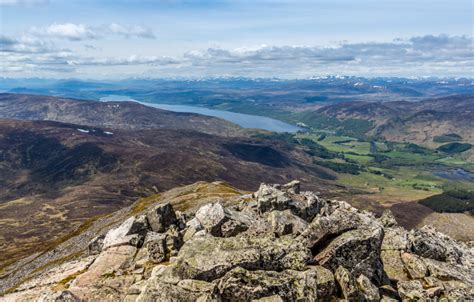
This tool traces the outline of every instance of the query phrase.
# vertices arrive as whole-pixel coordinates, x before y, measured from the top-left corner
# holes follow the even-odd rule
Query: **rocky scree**
[[[398,226],[390,212],[385,212],[379,219],[367,211],[360,211],[343,201],[325,200],[310,192],[301,192],[299,181],[294,181],[285,185],[262,184],[256,193],[242,197],[236,205],[226,207],[220,202],[206,204],[193,213],[186,215],[175,211],[169,203],[154,205],[146,214],[131,217],[105,235],[93,239],[89,246],[89,255],[53,268],[4,297],[5,300],[83,301],[325,301],[343,299],[351,301],[421,301],[434,300],[445,301],[474,299],[474,253],[472,248],[429,227],[408,231]]]

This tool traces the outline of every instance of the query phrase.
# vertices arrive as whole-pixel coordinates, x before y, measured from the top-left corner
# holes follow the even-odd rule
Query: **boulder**
[[[393,250],[404,251],[408,251],[410,248],[410,243],[408,237],[408,232],[404,228],[398,227],[392,227],[388,228],[384,228],[384,238],[381,247],[382,251]]]
[[[44,293],[38,297],[37,302],[80,302],[81,300],[80,298],[74,295],[74,294],[67,290],[63,290],[61,291],[55,292],[51,292],[49,291]]]
[[[268,220],[271,225],[273,231],[277,236],[281,236],[289,234],[299,235],[305,230],[308,224],[305,220],[295,215],[289,210],[283,211],[273,211],[268,214]]]
[[[363,299],[359,292],[354,276],[347,269],[340,265],[335,271],[335,279],[338,285],[344,299],[356,301]]]
[[[240,267],[251,270],[263,269],[266,270],[282,270],[286,269],[303,270],[311,259],[311,255],[310,251],[300,244],[294,242],[284,237],[275,239],[266,237],[262,238],[254,238],[234,237],[224,238],[205,236],[207,237],[196,237],[185,243],[179,252],[176,261],[176,267],[177,275],[185,279],[196,279],[210,281],[220,278],[228,271],[236,267]]]
[[[163,282],[157,279],[152,279],[135,300],[137,302],[173,301],[195,301],[202,302],[219,301],[216,295],[216,288],[215,284],[197,280],[182,280],[176,283],[177,284]]]
[[[101,252],[104,245],[104,241],[105,235],[101,235],[96,237],[91,240],[88,246],[88,251],[89,255],[96,255],[100,253]]]
[[[384,267],[384,271],[389,279],[395,283],[400,280],[405,281],[409,280],[410,278],[405,267],[405,265],[401,257],[401,251],[397,250],[381,250],[381,259]]]
[[[137,246],[141,246],[148,229],[148,225],[147,220],[145,216],[142,215],[137,217],[131,217],[124,222],[118,227],[109,231],[106,235],[103,241],[103,249],[105,249],[113,246],[128,245]]]
[[[363,274],[356,278],[351,274],[349,270],[341,266],[336,269],[335,277],[342,295],[342,297],[350,301],[380,301],[380,296],[378,288]]]
[[[148,254],[148,258],[151,262],[156,263],[160,263],[167,260],[167,256],[166,239],[167,235],[165,234],[153,232],[148,232],[145,239],[144,246],[146,247]]]
[[[405,271],[407,272],[411,280],[412,279],[419,279],[424,277],[428,275],[428,270],[427,266],[422,258],[421,258],[416,255],[405,252],[401,254],[401,258],[403,262]]]
[[[285,184],[281,186],[281,190],[292,194],[300,194],[300,181],[296,180],[294,180],[289,183]]]
[[[461,259],[463,255],[462,248],[457,242],[445,235],[437,232],[432,227],[424,226],[423,228],[410,231],[409,236],[409,240],[411,244],[411,251],[420,256],[425,258],[429,258],[440,261],[448,261],[452,263],[461,263]]]
[[[259,190],[255,193],[255,197],[257,202],[257,208],[260,213],[264,213],[265,212],[274,210],[278,210],[282,211],[290,208],[292,201],[290,197],[287,192],[280,191],[281,186],[277,185],[261,184]]]
[[[179,250],[183,244],[183,236],[176,226],[172,226],[167,230],[166,235],[166,240],[165,242],[166,246],[166,250],[170,255],[171,256],[175,256],[177,255]]]
[[[306,221],[311,222],[314,218],[316,215],[320,214],[325,211],[324,210],[326,206],[326,201],[322,199],[321,199],[314,193],[309,191],[305,191],[307,192],[303,192],[300,196],[303,198],[304,204],[304,205],[301,211],[301,215],[300,216],[304,218]]]
[[[364,275],[362,274],[356,279],[356,283],[361,295],[362,295],[365,301],[376,302],[378,302],[380,299],[379,289]]]
[[[299,194],[294,192],[299,192],[299,182],[291,182],[283,186],[277,185],[261,184],[260,188],[254,195],[257,202],[257,210],[261,213],[277,210],[278,211],[291,210],[296,215],[308,221],[310,221],[318,214],[325,203],[318,198],[313,192],[306,192]]]
[[[398,292],[400,296],[403,301],[427,301],[428,296],[421,283],[419,280],[413,280],[409,281],[402,281],[398,282]]]
[[[149,210],[146,214],[149,224],[152,230],[159,233],[165,232],[168,227],[173,224],[177,222],[176,214],[173,208],[170,203],[163,203],[165,204],[160,204]]]
[[[234,236],[248,229],[248,227],[252,222],[252,218],[246,214],[235,210],[225,208],[219,203],[211,203],[199,208],[195,215],[195,217],[208,233],[214,236],[221,237],[229,237]]]
[[[358,212],[351,212],[341,209],[337,209],[329,216],[317,216],[301,234],[297,239],[302,242],[309,248],[316,252],[324,247],[330,240],[339,235],[350,230],[352,230],[372,224],[370,218]]]
[[[333,273],[329,270],[321,266],[311,266],[310,269],[316,272],[317,294],[318,299],[322,301],[328,301],[332,298],[335,293],[336,289],[335,281]]]
[[[398,224],[391,210],[387,209],[382,213],[382,215],[379,219],[379,220],[384,227],[394,227],[398,225]]]
[[[217,285],[220,296],[224,301],[250,301],[270,296],[277,295],[285,301],[317,301],[317,284],[315,271],[309,270],[301,272],[289,270],[280,272],[272,271],[261,271],[263,270],[249,271],[240,267],[236,267],[228,272],[219,280]]]
[[[184,242],[188,241],[189,240],[199,231],[203,230],[203,226],[202,225],[197,218],[193,218],[186,222],[186,230],[184,233],[183,238]]]
[[[253,302],[284,302],[284,300],[280,297],[282,296],[277,295],[273,295],[272,296],[264,297],[259,299],[255,299],[251,301]]]
[[[361,274],[365,275],[378,285],[382,284],[385,279],[385,275],[383,269],[383,265],[380,258],[380,249],[382,242],[384,233],[382,228],[364,228],[349,231],[344,233],[333,240],[320,252],[314,258],[316,262],[325,267],[334,271],[340,266],[347,268],[351,274],[357,276]]]

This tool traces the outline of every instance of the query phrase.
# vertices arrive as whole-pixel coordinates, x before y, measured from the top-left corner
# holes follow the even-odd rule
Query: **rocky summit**
[[[161,197],[97,221],[54,249],[27,261],[2,276],[4,296],[0,299],[4,301],[260,301],[336,301],[344,299],[351,301],[454,301],[474,299],[474,249],[468,243],[458,242],[428,226],[409,231],[399,226],[389,210],[380,217],[366,211],[360,211],[344,201],[323,199],[315,193],[300,190],[300,182],[295,181],[284,185],[261,184],[259,190],[252,194],[237,191],[222,184],[199,184]],[[208,187],[225,188],[226,194],[218,194]],[[63,256],[67,249],[71,254]],[[86,238],[87,244],[80,247]],[[205,191],[213,195],[204,196]]]

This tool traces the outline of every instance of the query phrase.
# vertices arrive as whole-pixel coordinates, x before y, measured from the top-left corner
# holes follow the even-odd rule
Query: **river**
[[[278,132],[287,132],[294,133],[302,129],[294,125],[289,124],[272,118],[254,115],[231,112],[222,110],[218,110],[195,106],[181,105],[176,105],[156,103],[141,102],[126,96],[114,95],[108,95],[110,96],[100,98],[100,101],[132,101],[140,103],[144,105],[170,111],[195,113],[220,118],[236,124],[244,128],[255,128]]]

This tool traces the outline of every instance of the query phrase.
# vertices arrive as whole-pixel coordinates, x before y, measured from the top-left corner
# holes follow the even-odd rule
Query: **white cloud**
[[[119,57],[113,58],[79,58],[76,60],[72,60],[68,61],[68,65],[79,66],[109,66],[132,65],[171,65],[180,63],[180,61],[169,57],[147,56],[132,55],[124,58]]]
[[[466,36],[428,35],[406,39],[396,39],[390,42],[377,42],[355,43],[345,42],[331,46],[274,46],[262,45],[254,47],[242,47],[233,49],[213,48],[191,51],[175,57],[133,55],[122,57],[107,56],[107,50],[102,50],[100,57],[94,57],[79,55],[71,50],[58,48],[50,42],[45,42],[33,37],[22,37],[16,40],[10,37],[0,36],[0,67],[5,72],[13,72],[22,68],[29,71],[44,70],[51,72],[72,72],[79,71],[86,73],[91,70],[104,72],[119,69],[130,75],[146,72],[168,76],[238,76],[300,78],[314,75],[335,74],[398,76],[426,75],[443,76],[471,75],[474,68],[474,54],[472,50],[472,38]],[[121,35],[133,34],[137,35],[144,34],[137,30],[126,32],[123,28],[113,26],[109,30]],[[69,38],[87,35],[87,31],[69,29],[60,32],[67,32]]]
[[[125,26],[115,23],[113,23],[109,25],[108,24],[107,28],[109,32],[115,34],[123,36],[127,38],[133,37],[150,38],[155,38],[155,36],[150,28],[146,28],[141,26],[136,25],[132,26]]]
[[[30,33],[39,36],[49,37],[63,39],[67,39],[73,41],[77,41],[91,39],[95,39],[99,37],[95,31],[88,27],[82,24],[75,24],[71,23],[57,24],[56,23],[44,28],[39,28],[35,27],[30,29]]]
[[[46,4],[50,1],[46,0],[0,0],[0,6],[5,6],[24,5],[28,6],[31,5],[39,5]]]
[[[115,23],[98,26],[88,26],[83,24],[65,23],[61,24],[55,23],[45,27],[33,27],[29,30],[29,34],[35,36],[59,39],[66,39],[72,41],[78,41],[98,39],[106,38],[112,35],[121,36],[125,38],[155,38],[152,30],[145,27],[136,25],[128,26]]]

